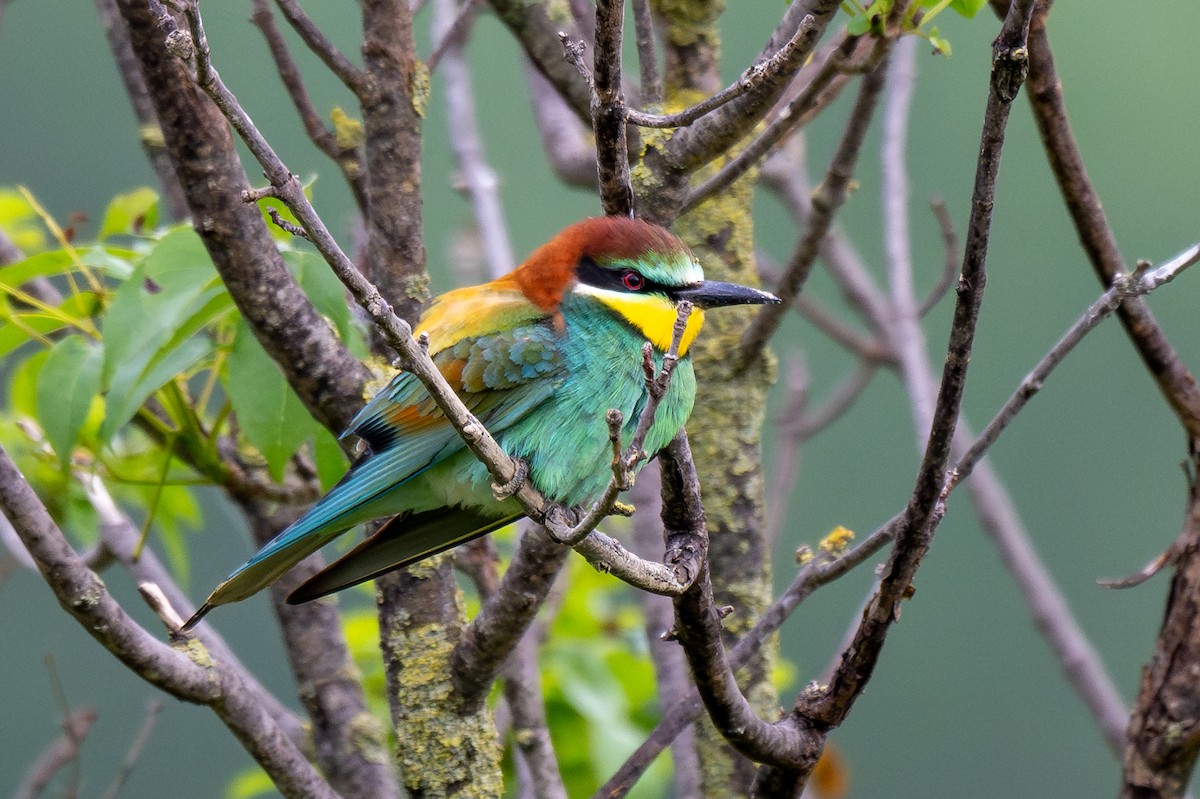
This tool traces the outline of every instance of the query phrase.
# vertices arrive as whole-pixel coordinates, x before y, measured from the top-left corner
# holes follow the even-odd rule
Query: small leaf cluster
[[[935,54],[949,56],[953,53],[949,41],[940,35],[939,29],[930,23],[946,8],[950,8],[965,18],[972,19],[985,4],[987,0],[917,0],[908,7],[901,22],[901,31],[923,37],[933,46]],[[885,33],[885,23],[894,6],[894,0],[874,0],[865,5],[859,0],[844,0],[841,5],[843,11],[849,15],[850,19],[847,25],[847,34],[858,36],[869,34],[882,37]]]
[[[229,485],[233,469],[263,475],[262,484],[281,483],[294,457],[312,447],[311,461],[325,486],[337,480],[346,464],[335,438],[309,415],[240,315],[197,234],[189,226],[158,227],[158,196],[146,187],[112,199],[93,239],[80,244],[77,232],[56,222],[27,190],[0,190],[0,224],[27,257],[0,270],[0,353],[8,388],[0,418],[0,440],[18,459],[69,533],[86,542],[97,525],[75,477],[98,474],[121,504],[143,519],[143,534],[154,522],[177,569],[187,566],[178,531],[200,524],[194,488],[201,485]],[[281,232],[276,244],[315,306],[357,354],[366,354],[363,339],[337,281],[314,254],[297,248]]]

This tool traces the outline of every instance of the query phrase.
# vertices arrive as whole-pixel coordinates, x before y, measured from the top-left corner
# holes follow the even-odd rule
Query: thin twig
[[[663,102],[663,83],[658,68],[655,46],[653,21],[649,0],[632,0],[633,13],[636,35],[636,45],[638,54],[640,83],[640,102],[644,105],[653,105]]]
[[[138,123],[139,139],[143,150],[156,176],[163,198],[172,218],[182,220],[186,218],[189,210],[182,186],[164,146],[161,127],[139,62],[131,44],[128,26],[121,16],[115,0],[95,0],[95,6],[106,36],[111,53]]]
[[[838,318],[817,299],[802,293],[796,297],[793,305],[796,312],[831,340],[864,362],[880,365],[894,362],[896,357],[891,342],[876,338],[855,328]]]
[[[848,78],[841,68],[859,48],[860,40],[856,37],[847,37],[835,48],[830,50],[824,62],[818,67],[804,88],[777,113],[766,129],[721,167],[717,173],[692,189],[684,200],[683,207],[685,211],[728,188],[731,184],[764,158],[772,148],[784,138],[806,124],[839,93]]]
[[[25,777],[13,795],[13,799],[35,799],[42,794],[56,774],[66,766],[78,763],[81,746],[98,714],[93,707],[81,707],[65,715],[61,725],[63,732],[38,758],[29,769]],[[76,794],[73,789],[68,795]]]
[[[892,556],[882,576],[880,588],[864,614],[858,632],[828,687],[798,702],[795,712],[808,723],[835,726],[842,721],[869,679],[889,629],[925,552],[937,521],[935,507],[943,485],[953,432],[957,423],[977,321],[986,283],[986,257],[1000,156],[1011,103],[1024,76],[1024,54],[1032,0],[1015,0],[994,47],[992,79],[985,112],[967,243],[947,354],[926,448],[910,502],[905,511]]]
[[[359,213],[365,213],[367,201],[361,142],[351,138],[344,140],[327,127],[314,107],[298,67],[294,60],[271,11],[269,0],[253,0],[252,22],[259,28],[268,46],[280,77],[310,141],[338,166],[354,197]]]
[[[159,698],[148,700],[145,719],[122,761],[121,768],[104,794],[102,799],[116,799],[136,766],[146,745],[149,741],[158,717],[164,706],[163,702]]]
[[[737,80],[721,91],[692,106],[677,113],[666,115],[650,114],[631,109],[626,114],[627,121],[640,127],[655,128],[677,128],[686,126],[737,98],[757,88],[765,80],[773,77],[791,65],[794,52],[803,45],[805,39],[817,23],[813,15],[805,15],[794,35],[774,55],[747,68]]]
[[[1063,97],[1063,84],[1057,72],[1046,28],[1050,2],[1038,3],[1029,38],[1030,84],[1028,96],[1049,163],[1084,250],[1099,281],[1107,288],[1117,274],[1126,270],[1126,265],[1096,189],[1087,172],[1067,114]],[[1118,316],[1125,331],[1172,410],[1192,437],[1200,437],[1200,386],[1144,301],[1135,299],[1121,305]]]
[[[643,348],[643,366],[646,373],[647,398],[629,443],[622,454],[619,449],[620,413],[613,410],[609,411],[610,429],[614,426],[611,414],[616,414],[617,437],[612,467],[614,473],[604,492],[572,530],[562,535],[552,529],[551,534],[564,543],[575,545],[610,514],[619,492],[628,488],[638,465],[649,455],[641,448],[652,425],[659,405],[669,389],[672,374],[679,361],[679,349],[692,312],[692,303],[681,300],[677,306],[677,315],[673,328],[671,344],[662,358],[662,363],[657,375],[653,371],[652,346],[647,341]],[[609,552],[597,552],[607,558]],[[591,560],[587,551],[580,552]]]
[[[366,88],[365,73],[344,55],[302,9],[296,0],[276,0],[277,5],[291,26],[314,54],[353,92],[360,95]]]
[[[303,227],[294,224],[283,218],[279,211],[274,207],[268,207],[268,213],[275,225],[286,232],[292,235],[306,240],[310,237]]]
[[[853,245],[834,225],[819,246],[820,259],[847,304],[863,321],[870,332],[870,337],[883,345],[890,334],[891,307],[876,284],[873,275]],[[763,166],[763,181],[779,197],[798,227],[807,227],[814,211],[812,203],[813,191],[807,180],[803,139],[794,137],[773,153]],[[798,311],[805,305],[803,293],[798,299]],[[780,278],[776,269],[772,285]]]
[[[805,234],[797,246],[781,280],[774,290],[783,303],[765,307],[757,313],[743,335],[736,356],[737,369],[743,369],[756,358],[774,333],[805,282],[818,255],[821,242],[829,231],[834,216],[845,200],[849,184],[855,172],[858,156],[885,80],[886,57],[864,81],[840,142],[820,188],[812,199],[813,209]]]
[[[590,123],[591,119],[590,105],[591,93],[590,88],[580,83],[571,64],[564,60],[560,36],[565,34],[568,39],[579,41],[590,38],[573,29],[561,15],[561,6],[548,0],[489,0],[490,7],[521,45],[533,66],[553,87],[580,121]]]
[[[529,771],[528,775],[534,799],[567,799],[567,793],[550,733],[542,690],[541,674],[538,665],[538,633],[532,626],[523,635],[506,667],[504,693],[512,714],[512,732],[515,745],[523,755]]]
[[[945,203],[940,199],[933,199],[930,204],[942,234],[945,256],[943,269],[936,284],[932,287],[927,296],[921,303],[918,309],[918,315],[923,318],[937,305],[953,285],[960,259],[957,235]]]
[[[440,26],[440,30],[435,32],[438,37],[438,43],[425,63],[428,73],[432,74],[450,49],[462,50],[472,25],[476,18],[481,0],[465,0],[455,13],[448,23],[443,22]]]
[[[962,479],[969,475],[982,456],[1025,406],[1041,389],[1050,374],[1082,340],[1091,331],[1129,299],[1142,296],[1173,280],[1184,270],[1200,261],[1200,243],[1193,245],[1155,269],[1139,270],[1130,275],[1118,275],[1113,286],[1096,300],[1030,372],[949,473],[944,491],[948,491]]]
[[[793,77],[809,59],[822,35],[838,9],[838,3],[833,0],[808,0],[791,4],[782,25],[794,25],[785,35],[778,29],[767,44],[770,50],[761,54],[759,58],[766,59],[791,38],[795,30],[803,28],[801,40],[791,51],[778,71],[765,75],[755,87],[708,114],[694,124],[677,132],[667,144],[668,157],[674,168],[685,173],[694,171],[730,150],[735,144],[749,134],[775,104]],[[810,15],[814,23],[806,26],[803,21]]]

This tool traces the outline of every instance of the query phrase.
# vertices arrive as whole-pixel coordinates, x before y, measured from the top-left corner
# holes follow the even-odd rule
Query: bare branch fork
[[[797,48],[801,46],[816,24],[816,19],[810,14],[804,16],[794,35],[772,56],[749,67],[728,87],[682,111],[667,115],[650,114],[633,109],[626,109],[626,120],[633,125],[650,128],[675,128],[687,126],[731,101],[757,88],[767,79],[778,75],[787,68]]]
[[[298,67],[277,25],[268,0],[253,0],[252,22],[259,28],[270,51],[280,77],[310,141],[336,164],[350,188],[360,213],[365,213],[367,203],[365,181],[362,165],[364,156],[360,142],[344,141],[337,133],[327,127],[314,107]],[[285,1],[280,5],[295,29],[306,32],[311,30],[319,35],[319,30],[299,10]],[[306,36],[304,40],[313,46],[312,36]]]

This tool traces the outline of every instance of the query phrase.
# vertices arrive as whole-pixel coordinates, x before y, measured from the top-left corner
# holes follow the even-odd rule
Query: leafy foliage
[[[161,533],[163,544],[178,573],[186,574],[186,552],[180,532],[199,523],[198,485],[227,483],[230,470],[217,443],[232,439],[242,463],[264,465],[273,479],[282,480],[290,460],[316,441],[317,470],[325,486],[335,482],[347,465],[335,439],[308,414],[246,327],[215,270],[198,235],[186,226],[157,230],[158,197],[151,189],[141,188],[112,199],[100,224],[97,240],[81,244],[47,215],[27,191],[0,190],[0,223],[29,254],[24,260],[0,269],[0,354],[11,377],[0,439],[12,451],[66,529],[82,538],[95,528],[95,517],[75,478],[77,472],[98,473],[121,503]],[[280,239],[279,246],[316,306],[357,353],[366,348],[336,281],[309,253],[292,249],[292,241]],[[48,280],[60,298],[27,289],[33,280]]]
[[[933,19],[948,7],[967,19],[974,17],[986,4],[986,0],[919,0],[909,6],[901,21],[902,30],[925,39],[932,45],[936,54],[949,56],[953,53],[949,41],[940,35],[939,29],[931,24]],[[893,8],[895,0],[874,0],[865,6],[858,0],[844,0],[841,7],[850,17],[846,30],[851,35],[859,36],[869,34],[878,36],[883,35],[885,21]]]

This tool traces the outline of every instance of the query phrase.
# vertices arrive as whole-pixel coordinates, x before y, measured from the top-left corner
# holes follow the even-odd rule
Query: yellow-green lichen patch
[[[424,118],[431,92],[430,81],[430,72],[424,62],[417,61],[414,65],[409,89],[411,97],[412,108],[418,117]]]
[[[725,0],[652,0],[652,7],[659,16],[666,21],[666,32],[670,43],[679,46],[690,46],[702,41],[710,42],[713,46],[719,45],[719,35],[716,25],[716,20],[725,8]]]

